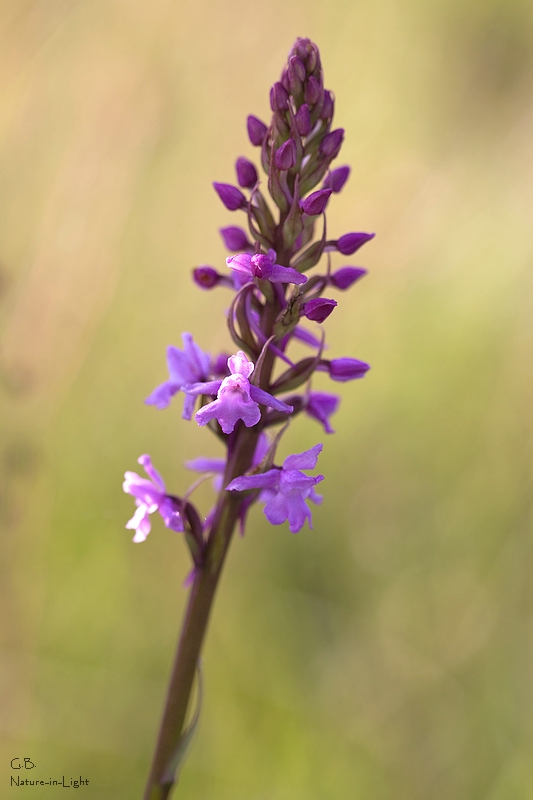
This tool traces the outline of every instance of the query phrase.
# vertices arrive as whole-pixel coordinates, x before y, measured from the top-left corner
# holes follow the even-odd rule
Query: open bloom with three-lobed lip
[[[123,486],[123,491],[134,496],[137,509],[134,515],[126,525],[126,528],[135,530],[133,542],[143,542],[151,531],[151,523],[149,515],[157,511],[160,513],[166,527],[179,532],[184,530],[183,522],[172,498],[167,495],[165,485],[161,476],[153,466],[149,455],[141,455],[138,460],[145,470],[149,478],[143,478],[134,472],[126,471]]]
[[[217,394],[217,399],[202,407],[195,415],[195,419],[200,426],[206,425],[212,419],[217,419],[224,433],[228,434],[232,432],[238,420],[242,420],[247,428],[257,424],[262,416],[258,404],[264,405],[279,411],[289,414],[293,411],[293,407],[277,399],[267,392],[251,384],[249,379],[254,369],[254,363],[248,360],[244,352],[240,351],[235,355],[230,357],[227,361],[231,374],[222,380],[196,383],[182,388],[189,395],[193,397],[200,395],[212,395]]]
[[[287,456],[281,468],[275,468],[259,474],[239,477],[231,481],[226,488],[229,491],[246,491],[252,489],[263,489],[263,497],[268,496],[264,509],[265,515],[270,523],[277,525],[288,519],[291,533],[299,532],[307,519],[311,528],[311,511],[306,503],[307,499],[319,504],[323,498],[314,491],[314,486],[325,478],[321,475],[313,476],[306,475],[301,471],[314,469],[323,446],[318,444],[308,450],[301,453]]]

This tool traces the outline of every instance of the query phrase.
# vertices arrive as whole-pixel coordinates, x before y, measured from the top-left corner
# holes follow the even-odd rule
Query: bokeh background
[[[533,796],[531,474],[533,183],[533,5],[527,0],[378,0],[374,3],[218,0],[6,0],[1,5],[0,198],[1,609],[1,795],[51,799],[57,788],[9,788],[11,758],[27,756],[37,765],[28,778],[89,778],[83,797],[98,800],[141,797],[185,598],[182,583],[190,565],[181,538],[157,524],[145,545],[133,545],[124,525],[132,512],[132,500],[121,492],[122,475],[147,451],[178,494],[192,480],[181,464],[187,458],[221,452],[207,431],[181,420],[179,402],[163,413],[143,405],[143,398],[166,377],[165,348],[187,330],[209,351],[230,346],[223,320],[230,294],[201,292],[190,282],[190,269],[199,264],[223,265],[225,253],[217,228],[242,222],[221,206],[210,183],[231,180],[237,155],[258,156],[246,139],[246,114],[268,118],[268,92],[296,35],[311,36],[321,47],[327,86],[337,94],[336,122],[348,131],[339,162],[353,165],[351,180],[330,205],[329,231],[375,230],[378,237],[353,259],[334,260],[366,266],[370,274],[347,294],[328,323],[330,354],[362,357],[374,366],[364,381],[339,386],[343,400],[321,458],[325,503],[314,512],[314,529],[292,536],[286,527],[270,528],[257,508],[245,538],[233,541],[204,656],[205,701],[198,733],[176,796],[197,800],[523,800]],[[324,439],[313,420],[300,419],[287,436],[282,456]]]

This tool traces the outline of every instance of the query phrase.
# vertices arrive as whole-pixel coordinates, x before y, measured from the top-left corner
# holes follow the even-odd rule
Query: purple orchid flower
[[[288,519],[291,533],[298,532],[308,519],[310,528],[312,523],[311,512],[305,501],[310,500],[315,503],[320,504],[323,498],[314,491],[314,486],[325,478],[321,475],[313,476],[305,475],[302,471],[316,468],[318,456],[322,449],[322,444],[318,444],[308,450],[298,454],[287,456],[281,468],[274,468],[258,475],[241,476],[231,481],[226,488],[229,491],[245,491],[251,489],[263,489],[271,493],[264,508],[265,515],[270,523],[277,525]]]
[[[208,354],[204,353],[194,341],[191,333],[182,333],[182,340],[185,347],[181,350],[171,345],[167,349],[167,362],[169,374],[169,380],[159,386],[146,398],[145,403],[149,405],[154,405],[160,409],[167,408],[172,397],[187,384],[194,383],[207,380],[209,376],[210,358]],[[186,395],[184,403],[183,414],[184,419],[191,419],[195,401],[193,396]]]
[[[277,399],[267,392],[251,384],[249,378],[254,369],[254,363],[248,360],[244,352],[240,351],[228,359],[228,364],[231,374],[223,380],[192,384],[184,387],[184,391],[191,396],[217,394],[217,399],[201,408],[194,417],[200,426],[206,425],[211,419],[217,419],[224,433],[228,434],[232,432],[238,420],[242,419],[246,427],[251,427],[258,423],[261,417],[259,403],[290,415],[294,408]]]
[[[134,472],[126,471],[123,486],[123,491],[134,496],[137,509],[134,515],[126,524],[126,528],[135,530],[133,541],[137,543],[145,540],[150,532],[151,528],[150,514],[158,511],[162,517],[166,527],[176,531],[182,532],[184,528],[181,516],[176,508],[174,499],[167,495],[163,479],[153,466],[149,455],[141,455],[138,460],[150,479],[143,478]]]
[[[295,269],[291,267],[286,267],[273,263],[276,256],[274,251],[270,250],[267,255],[261,253],[253,255],[246,253],[241,253],[227,258],[226,263],[233,271],[246,276],[247,280],[254,278],[266,279],[274,283],[282,283],[303,284],[307,282],[307,277],[303,275]]]

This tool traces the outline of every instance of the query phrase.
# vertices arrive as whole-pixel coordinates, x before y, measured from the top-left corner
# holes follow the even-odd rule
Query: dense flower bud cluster
[[[309,39],[298,39],[289,53],[287,65],[269,93],[272,116],[269,126],[251,114],[246,121],[250,142],[259,149],[266,180],[262,183],[255,164],[241,156],[234,165],[238,185],[216,182],[213,186],[227,210],[243,213],[243,227],[229,226],[219,230],[230,256],[226,260],[227,271],[220,272],[210,266],[198,266],[192,274],[197,285],[206,290],[225,285],[234,293],[227,320],[235,354],[210,357],[185,332],[182,350],[170,345],[167,352],[169,378],[152,392],[145,402],[165,409],[178,391],[184,395],[183,417],[210,428],[226,446],[226,459],[197,459],[191,468],[215,474],[219,491],[218,508],[229,491],[240,503],[238,515],[242,526],[251,503],[262,501],[267,519],[276,525],[288,520],[291,531],[296,532],[312,517],[307,501],[320,502],[313,488],[324,476],[310,476],[301,471],[315,469],[322,444],[286,458],[280,467],[275,464],[276,452],[287,423],[303,412],[321,424],[326,433],[334,433],[329,419],[339,406],[339,396],[311,389],[313,375],[324,371],[333,381],[342,382],[363,378],[370,365],[352,357],[325,359],[322,325],[337,306],[337,300],[322,295],[325,290],[347,290],[367,272],[362,267],[344,266],[331,273],[329,252],[352,255],[375,235],[363,232],[346,233],[335,239],[326,239],[326,209],[349,178],[349,166],[330,167],[343,145],[344,129],[333,127],[334,95],[324,87],[319,50]],[[127,526],[136,530],[135,541],[144,540],[150,528],[149,514],[158,511],[167,527],[185,532],[196,568],[202,565],[216,515],[212,511],[203,518],[188,500],[169,495],[147,456],[141,458],[150,480],[126,472],[125,491],[136,497],[137,511]],[[310,355],[295,362],[291,356],[291,342],[301,341],[311,348]],[[327,270],[308,275],[327,253]],[[301,322],[319,323],[320,339]],[[232,472],[235,452],[239,452],[239,473]],[[284,426],[270,439],[266,432],[278,425]]]

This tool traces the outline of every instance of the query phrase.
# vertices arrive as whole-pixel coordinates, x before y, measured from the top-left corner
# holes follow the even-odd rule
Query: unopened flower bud
[[[352,285],[366,274],[367,274],[367,270],[362,268],[347,266],[338,270],[329,276],[329,283],[339,289],[344,290],[348,289]]]
[[[227,250],[235,252],[244,250],[252,246],[251,245],[244,230],[240,227],[228,226],[230,227],[221,228],[220,232]]]
[[[323,183],[323,188],[329,188],[336,193],[340,192],[349,177],[350,170],[350,166],[342,166],[331,171],[326,177]]]
[[[296,148],[293,139],[289,139],[282,144],[280,148],[276,151],[275,158],[275,164],[278,170],[288,170],[292,168],[296,161]]]
[[[292,51],[303,61],[305,61],[307,57],[310,45],[312,45],[311,41],[307,38],[298,38],[293,46]]]
[[[351,358],[340,358],[325,362],[326,368],[330,377],[334,380],[341,382],[362,378],[370,368],[370,365],[366,362]]]
[[[306,62],[306,68],[308,73],[311,74],[315,69],[317,65],[318,61],[318,52],[314,46],[309,53]]]
[[[309,109],[308,105],[305,103],[300,106],[300,107],[296,113],[295,118],[297,129],[301,136],[307,136],[311,129],[311,121]]]
[[[253,163],[243,157],[239,157],[236,162],[236,167],[237,181],[241,187],[250,189],[254,187],[258,179],[257,171]]]
[[[320,153],[323,157],[331,160],[338,154],[344,137],[344,130],[340,128],[331,132],[325,136],[320,145],[319,150]]]
[[[249,115],[247,119],[247,130],[250,141],[254,146],[260,146],[262,143],[267,132],[267,127],[263,122],[253,115]]]
[[[273,112],[283,112],[287,110],[288,104],[288,94],[282,83],[278,82],[272,86],[270,94],[270,104]]]
[[[306,74],[306,70],[303,62],[296,56],[292,56],[289,61],[289,77],[291,72],[292,72],[297,79],[302,82],[305,80]]]
[[[319,98],[321,93],[321,88],[319,83],[315,77],[312,74],[309,78],[305,87],[304,94],[305,102],[311,105],[315,105]]]
[[[321,323],[328,317],[337,305],[335,300],[319,297],[309,301],[302,308],[303,314],[307,319]]]
[[[321,189],[311,194],[301,202],[301,207],[306,214],[310,216],[317,216],[323,213],[326,207],[329,198],[332,192],[332,189]]]
[[[233,185],[215,182],[213,185],[221,200],[228,210],[233,211],[240,209],[245,209],[247,206],[247,200],[241,191]]]
[[[193,278],[197,285],[204,289],[210,289],[216,286],[219,282],[222,276],[217,273],[216,270],[209,266],[201,266],[193,269]]]
[[[375,234],[373,233],[367,233],[359,232],[357,233],[349,233],[342,236],[337,240],[336,245],[338,251],[345,255],[350,255],[354,253],[363,245],[370,240],[374,238]]]
[[[334,108],[334,104],[331,92],[326,90],[324,93],[324,102],[320,116],[322,119],[327,120],[333,118]]]

